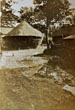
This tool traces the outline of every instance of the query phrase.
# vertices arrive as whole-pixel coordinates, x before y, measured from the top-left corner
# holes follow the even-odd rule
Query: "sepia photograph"
[[[0,110],[75,110],[75,0],[0,0]]]

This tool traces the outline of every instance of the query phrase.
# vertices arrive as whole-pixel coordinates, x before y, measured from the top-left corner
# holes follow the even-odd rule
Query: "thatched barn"
[[[9,50],[23,49],[30,48],[36,48],[40,42],[41,42],[43,38],[43,34],[39,31],[35,29],[25,21],[24,21],[22,22],[18,25],[18,26],[13,29],[5,36],[3,38],[2,45],[3,43],[2,48],[2,49]]]
[[[73,35],[71,35],[64,38],[62,42],[62,46],[61,51],[62,49],[61,54],[62,58],[63,56],[64,61],[64,65],[66,65],[65,68],[67,68],[71,70],[72,72],[73,68],[75,71],[75,34]],[[74,75],[75,77],[75,73],[70,72]]]
[[[0,36],[2,37],[7,35],[13,28],[7,27],[0,27]]]
[[[60,28],[60,29],[53,32],[52,35],[53,41],[55,44],[59,44],[60,43],[61,44],[63,38],[64,38],[71,35],[75,35],[75,25],[71,25],[73,26],[64,26]]]
[[[68,36],[63,39],[63,44],[65,48],[66,46],[66,49],[74,51],[75,54],[75,34],[73,35]]]
[[[64,37],[75,34],[75,25],[69,26],[70,25],[66,25],[62,27],[57,30],[55,30],[52,34],[53,37],[59,37],[63,36]]]

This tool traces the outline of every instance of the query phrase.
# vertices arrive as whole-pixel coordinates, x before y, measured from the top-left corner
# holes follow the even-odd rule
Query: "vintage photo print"
[[[75,110],[75,0],[0,0],[0,110]]]

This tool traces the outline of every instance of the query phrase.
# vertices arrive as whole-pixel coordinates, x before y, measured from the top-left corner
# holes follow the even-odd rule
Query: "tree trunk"
[[[49,44],[48,37],[48,33],[46,31],[46,40],[47,46],[47,50],[49,50]]]
[[[49,41],[48,39],[49,35],[48,37],[49,33],[49,28],[47,28],[46,33],[46,37],[47,49],[49,52]]]

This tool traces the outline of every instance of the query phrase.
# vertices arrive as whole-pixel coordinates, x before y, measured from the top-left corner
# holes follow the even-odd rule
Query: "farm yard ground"
[[[67,84],[71,86],[75,86],[75,75],[68,72],[60,66],[59,67],[58,62],[60,62],[58,57],[54,56],[42,55],[44,56],[36,56],[44,51],[45,47],[40,47],[40,49],[32,50],[21,50],[17,51],[3,52],[1,57],[0,58],[0,110],[66,110],[66,109],[70,110],[74,110],[75,108],[75,96],[71,93],[67,91],[66,91],[62,88]],[[56,63],[54,61],[57,61]],[[73,70],[72,72],[74,72]],[[61,66],[61,63],[60,64]]]

